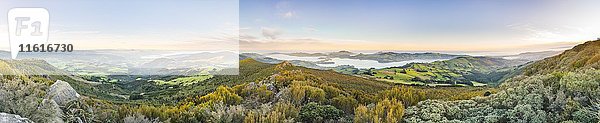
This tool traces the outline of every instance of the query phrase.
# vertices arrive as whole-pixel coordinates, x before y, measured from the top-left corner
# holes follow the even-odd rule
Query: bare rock
[[[54,84],[50,86],[50,88],[47,93],[46,98],[54,100],[57,104],[61,106],[65,106],[68,102],[78,99],[79,99],[80,95],[69,85],[69,83],[59,80],[57,80]]]
[[[293,67],[292,63],[291,63],[288,61],[284,61],[280,63],[275,66],[275,68],[279,70],[283,70],[288,68]]]
[[[52,112],[52,114],[56,114],[54,116],[50,117],[48,117],[48,121],[46,122],[53,123],[64,123],[64,122],[61,117],[63,117],[63,112],[60,108],[60,107],[54,100],[50,99],[43,99],[42,102],[42,106],[47,108],[51,110],[48,110]]]
[[[0,113],[0,123],[32,123],[34,122],[28,119],[29,118],[24,118],[18,115],[4,113]]]

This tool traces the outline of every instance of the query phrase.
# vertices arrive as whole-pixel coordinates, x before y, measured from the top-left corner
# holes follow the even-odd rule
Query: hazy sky
[[[39,7],[46,8],[50,15],[50,26],[49,41],[56,43],[73,43],[76,50],[81,49],[166,49],[189,50],[204,50],[212,48],[233,48],[238,49],[237,41],[239,22],[239,2],[235,0],[181,0],[173,1],[151,0],[98,0],[93,1],[71,0],[3,0],[0,4],[0,43],[0,49],[8,49],[7,24],[7,13],[11,8],[22,7]]]
[[[414,50],[457,51],[491,51],[506,50],[533,51],[569,48],[575,44],[600,37],[600,16],[598,16],[600,1],[596,0],[574,0],[570,1],[558,0],[442,0],[298,0],[261,0],[257,1],[243,0],[240,3],[240,28],[241,48],[247,50]]]
[[[228,48],[238,48],[237,39],[242,50],[400,50],[423,51],[533,51],[569,48],[575,44],[600,37],[600,6],[600,1],[595,0],[455,0],[299,0],[185,0],[170,2],[155,0],[137,0],[127,1],[115,0],[91,1],[69,0],[48,1],[38,0],[4,0],[0,5],[0,43],[0,49],[8,49],[8,44],[6,14],[10,8],[21,7],[43,7],[50,11],[50,41],[54,43],[73,43],[77,49],[167,49],[200,50],[223,47]]]

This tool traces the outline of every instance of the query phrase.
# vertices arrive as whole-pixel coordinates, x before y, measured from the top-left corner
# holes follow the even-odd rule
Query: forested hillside
[[[16,94],[3,95],[4,107],[0,111],[19,115],[30,118],[34,121],[43,122],[57,119],[54,117],[64,117],[64,121],[74,121],[79,120],[95,122],[105,121],[118,122],[134,120],[148,121],[191,122],[324,122],[351,122],[355,119],[362,121],[372,121],[374,117],[382,121],[401,121],[405,107],[415,105],[420,101],[428,99],[453,100],[468,99],[475,96],[482,96],[487,93],[495,93],[495,88],[446,88],[434,89],[423,87],[417,87],[395,86],[389,83],[342,74],[332,71],[326,71],[294,66],[287,62],[280,63],[275,65],[258,62],[252,59],[245,59],[240,61],[240,76],[220,75],[186,86],[175,86],[157,85],[153,83],[146,83],[138,86],[148,89],[161,91],[148,92],[144,95],[120,99],[116,93],[122,91],[141,90],[109,83],[88,83],[71,76],[28,76],[24,75],[20,77],[6,76],[2,77],[2,92],[9,92],[19,90],[17,86],[31,88],[24,88],[29,94]],[[50,116],[51,112],[39,110],[31,110],[27,107],[16,105],[7,106],[13,102],[38,102],[32,100],[43,100],[46,96],[45,92],[56,80],[63,80],[71,84],[82,97],[68,103],[70,105],[56,106],[62,109],[53,111],[64,112],[62,116]],[[393,110],[393,112],[383,111],[379,109]],[[80,110],[85,112],[70,112],[74,110]],[[146,81],[135,81],[132,83],[141,83]],[[37,117],[40,115],[48,115],[48,117]],[[107,87],[122,88],[115,90]],[[43,103],[35,103],[31,105],[40,105]],[[24,82],[23,84],[12,85]]]
[[[218,87],[212,93],[192,95],[175,105],[169,106],[155,106],[149,105],[131,106],[121,105],[119,110],[128,115],[138,114],[163,121],[168,120],[172,122],[351,122],[356,118],[366,121],[371,121],[375,118],[383,121],[398,122],[402,120],[404,108],[416,104],[420,101],[428,99],[453,100],[466,99],[476,96],[482,96],[486,93],[492,93],[496,90],[489,88],[452,88],[434,89],[415,87],[393,86],[388,83],[341,74],[333,71],[325,71],[293,66],[287,62],[272,65],[258,62],[251,59],[246,59],[239,62],[245,73],[240,76],[244,78],[255,78],[254,80],[248,79],[241,79],[241,84],[230,86],[223,85]],[[257,71],[250,66],[266,66]],[[264,72],[264,74],[251,74],[247,77],[247,73],[259,73]],[[219,82],[215,78],[206,81]]]
[[[600,116],[600,71],[597,70],[598,60],[593,57],[600,55],[600,40],[595,41],[590,41],[575,47],[559,55],[536,62],[524,68],[523,75],[515,77],[503,83],[500,87],[498,93],[485,97],[476,97],[470,100],[450,101],[444,101],[432,100],[424,101],[413,107],[408,108],[404,120],[407,122],[541,122],[573,122],[594,123],[599,121]]]

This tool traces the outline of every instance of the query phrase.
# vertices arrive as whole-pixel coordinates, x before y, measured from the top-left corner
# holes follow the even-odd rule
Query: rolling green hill
[[[529,66],[525,69],[524,74],[527,75],[546,74],[558,71],[568,72],[569,71],[574,71],[578,69],[591,68],[596,68],[596,69],[600,68],[600,39],[595,41],[589,41],[582,44],[576,46],[569,50],[567,50],[557,56],[552,57],[541,60],[536,62]]]
[[[399,67],[395,67],[380,69],[372,69],[362,73],[380,80],[403,84],[414,85],[445,86],[483,86],[487,84],[496,85],[506,78],[511,76],[514,71],[517,71],[518,65],[524,64],[524,61],[507,60],[502,58],[480,57],[463,56],[448,60],[432,62],[433,63],[412,63]]]
[[[600,85],[600,70],[598,70],[600,52],[600,40],[586,42],[576,46],[572,49],[566,51],[559,55],[544,59],[520,68],[522,74],[511,78],[499,86],[500,91],[487,97],[477,97],[469,100],[449,101],[430,100],[421,102],[416,106],[408,108],[404,120],[406,122],[579,122],[592,123],[600,121]],[[441,111],[437,109],[450,109],[445,111]],[[433,118],[429,116],[440,116]]]
[[[0,74],[5,75],[66,75],[67,73],[54,67],[46,62],[42,60],[29,59],[26,59],[22,60],[0,60]]]
[[[210,117],[220,119],[224,118],[235,121],[250,120],[280,122],[284,120],[302,122],[341,122],[345,119],[352,119],[354,109],[362,105],[377,104],[385,104],[380,101],[394,101],[393,106],[415,105],[420,101],[429,99],[450,100],[466,99],[476,96],[481,96],[486,93],[495,92],[494,88],[482,88],[458,87],[438,88],[395,86],[391,83],[378,81],[372,79],[343,74],[330,70],[321,70],[295,66],[286,61],[276,64],[265,64],[249,58],[240,61],[240,76],[228,76],[216,75],[212,78],[188,86],[178,87],[179,91],[168,95],[179,102],[175,105],[161,106],[144,106],[140,107],[132,106],[123,111],[131,113],[137,112],[153,118],[157,117],[161,120],[170,119],[171,122],[210,122],[204,117]],[[233,118],[229,117],[213,116],[221,113],[242,116]],[[331,115],[324,119],[314,118],[322,115]],[[211,114],[196,114],[199,112],[208,112]],[[156,97],[143,97],[151,100]],[[331,114],[319,111],[336,112]],[[315,110],[306,107],[312,107],[319,110]],[[166,110],[175,112],[162,112]],[[367,110],[375,110],[367,107]]]

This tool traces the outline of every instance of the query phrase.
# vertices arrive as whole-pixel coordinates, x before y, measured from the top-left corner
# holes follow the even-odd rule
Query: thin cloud
[[[319,30],[311,26],[312,27],[303,27],[302,29],[309,32],[315,32],[319,31]]]
[[[283,17],[288,19],[291,18],[295,17],[295,13],[291,11],[289,11],[287,12],[282,15]]]
[[[266,27],[262,27],[261,30],[263,36],[270,39],[277,39],[279,36],[283,34],[283,31],[282,31],[278,29]]]
[[[591,40],[596,38],[597,34],[595,34],[597,30],[588,29],[584,27],[580,27],[565,25],[543,25],[521,24],[515,24],[513,25],[508,25],[508,27],[514,30],[522,32],[526,34],[521,40],[527,41],[542,42],[569,42]]]
[[[285,9],[290,8],[290,2],[286,1],[281,1],[277,3],[276,2],[275,8],[280,9]]]

